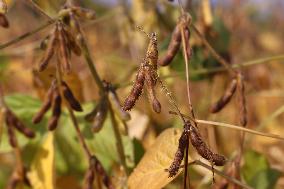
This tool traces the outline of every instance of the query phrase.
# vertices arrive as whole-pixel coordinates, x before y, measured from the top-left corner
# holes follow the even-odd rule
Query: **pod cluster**
[[[226,158],[222,155],[212,152],[212,151],[207,145],[204,141],[199,133],[199,132],[189,121],[185,121],[184,129],[181,136],[179,140],[179,143],[177,151],[176,151],[174,159],[168,170],[169,174],[169,178],[175,176],[178,172],[180,168],[182,161],[184,157],[184,153],[187,145],[188,145],[189,140],[200,156],[207,160],[214,165],[219,166],[223,166],[226,162]]]
[[[158,77],[157,70],[158,55],[157,44],[157,38],[156,33],[151,33],[151,34],[147,36],[151,39],[150,40],[147,50],[146,55],[141,64],[139,68],[132,88],[129,94],[125,100],[123,106],[123,110],[128,111],[132,109],[140,96],[142,94],[144,85],[146,85],[147,94],[150,100],[152,105],[152,109],[157,113],[161,113],[161,105],[159,101],[156,96],[155,88],[157,81]]]
[[[35,135],[34,131],[27,127],[25,125],[9,108],[5,108],[4,114],[5,118],[5,123],[6,123],[9,140],[10,145],[14,148],[18,147],[17,146],[17,141],[16,136],[14,131],[15,129],[19,132],[24,135],[28,138],[34,138],[35,136]]]
[[[70,60],[71,58],[71,53],[75,54],[76,56],[80,56],[81,54],[81,50],[75,39],[73,35],[64,24],[60,21],[59,20],[56,24],[54,29],[50,35],[42,42],[41,46],[44,50],[45,48],[45,53],[43,57],[40,62],[38,70],[40,71],[44,71],[47,67],[50,61],[55,54],[56,54],[58,58],[60,61],[61,69],[67,72],[67,73],[70,72],[71,68]]]
[[[54,80],[49,88],[44,100],[43,104],[38,112],[34,115],[33,120],[32,120],[34,124],[41,122],[44,116],[49,109],[53,110],[52,111],[52,115],[49,120],[48,123],[48,128],[49,130],[53,130],[57,127],[61,113],[62,109],[62,96],[61,98],[59,87],[56,80]],[[81,106],[79,101],[74,96],[72,91],[66,82],[62,81],[60,86],[62,91],[63,96],[66,101],[71,108],[75,111],[77,111],[82,112],[83,110]]]
[[[102,182],[107,189],[114,189],[114,187],[111,181],[103,167],[99,160],[94,156],[92,156],[89,161],[89,167],[85,175],[84,189],[92,189],[94,188],[93,185],[95,178],[95,174],[99,175],[101,177],[96,177],[102,179]]]
[[[92,128],[93,132],[99,132],[102,128],[106,119],[109,108],[111,106],[115,112],[120,118],[122,121],[126,121],[130,120],[130,114],[122,109],[120,103],[120,101],[116,92],[116,90],[112,84],[106,81],[103,81],[104,87],[107,95],[103,95],[100,99],[97,104],[92,111],[85,116],[85,120],[92,123]]]

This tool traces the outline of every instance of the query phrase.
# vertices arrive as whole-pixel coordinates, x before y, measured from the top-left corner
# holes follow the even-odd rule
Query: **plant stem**
[[[226,123],[212,121],[196,119],[195,121],[198,123],[202,124],[200,125],[204,124],[212,126],[225,127],[231,129],[237,130],[238,131],[247,132],[256,135],[265,136],[263,137],[268,137],[281,140],[284,140],[284,137],[275,134],[265,133],[261,132],[239,126]],[[194,119],[190,116],[183,114],[181,115],[191,120],[193,120]],[[179,113],[171,111],[169,111],[170,114],[179,115]]]
[[[50,16],[43,11],[33,0],[24,0],[31,5],[34,9],[38,11],[38,12],[49,20],[51,20],[49,21],[53,20]]]
[[[87,63],[93,77],[93,78],[95,81],[98,87],[99,87],[100,93],[102,96],[105,92],[105,89],[103,85],[103,83],[99,76],[94,64],[93,60],[92,59],[86,42],[81,32],[82,37],[81,42],[82,51],[85,59]]]
[[[46,23],[33,30],[26,33],[14,39],[3,44],[0,44],[0,49],[3,49],[9,46],[19,42],[24,39],[44,29],[55,22],[55,20],[51,20]]]
[[[89,149],[81,132],[79,126],[78,122],[75,116],[73,111],[69,105],[70,104],[66,103],[65,104],[67,108],[72,121],[74,127],[76,131],[77,136],[82,147],[89,161],[91,159],[92,155]],[[57,58],[56,69],[57,83],[60,94],[60,95],[64,100],[63,96],[64,97],[61,86],[62,80],[62,75],[60,69],[60,61],[58,57]],[[65,103],[65,100],[64,101]]]
[[[121,136],[119,130],[117,122],[115,118],[114,112],[112,107],[110,103],[109,104],[109,111],[111,119],[112,125],[116,140],[116,145],[118,152],[120,160],[121,163],[127,175],[129,174],[128,167],[127,169],[125,158],[124,149]]]
[[[86,41],[80,28],[78,28],[81,36],[80,42],[81,42],[82,51],[92,75],[94,80],[99,88],[100,94],[101,96],[106,95],[107,92],[100,77],[99,76],[94,64],[94,63],[90,55],[90,54]],[[125,155],[124,153],[122,139],[119,131],[118,128],[117,122],[116,122],[113,110],[111,106],[110,105],[111,103],[109,99],[107,98],[109,106],[109,109],[111,117],[112,124],[114,131],[115,136],[117,144],[117,148],[120,158],[120,160],[125,170],[126,174],[128,174],[128,171],[125,160]]]
[[[209,170],[212,170],[219,175],[225,178],[232,183],[240,186],[246,189],[253,189],[253,188],[243,183],[236,179],[229,176],[218,170],[214,168],[211,167],[213,166],[210,166],[198,160],[196,160],[192,162],[189,162],[189,166],[194,165],[199,165]]]

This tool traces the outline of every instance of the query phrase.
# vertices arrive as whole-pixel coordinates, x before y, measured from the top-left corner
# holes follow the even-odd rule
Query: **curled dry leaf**
[[[168,178],[168,172],[164,169],[167,169],[171,163],[174,158],[176,150],[178,147],[178,142],[183,129],[171,128],[167,129],[160,134],[153,145],[150,147],[141,160],[130,176],[128,181],[128,185],[129,189],[149,189],[147,188],[155,189],[159,189],[165,186],[172,181],[176,177]],[[180,172],[175,175],[177,176]]]

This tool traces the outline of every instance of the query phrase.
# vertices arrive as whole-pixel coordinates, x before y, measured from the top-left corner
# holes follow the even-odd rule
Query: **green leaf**
[[[244,167],[243,165],[242,171],[244,178],[247,182],[251,180],[259,171],[268,169],[269,167],[268,163],[265,157],[261,154],[255,151],[250,150],[246,152],[244,156],[245,162]]]
[[[249,185],[256,189],[269,189],[274,188],[275,185],[278,179],[281,175],[281,172],[277,170],[270,168],[270,167],[266,158],[261,154],[255,151],[250,150],[246,152],[244,156],[245,160],[245,163],[242,169],[242,173],[244,178]]]
[[[257,173],[252,179],[249,183],[249,185],[256,189],[271,189],[275,187],[277,181],[281,175],[282,173],[279,171],[275,169],[265,169],[267,170],[262,170],[258,172]]]
[[[18,141],[20,147],[24,147],[27,143],[35,143],[39,142],[42,136],[46,131],[46,130],[45,126],[47,121],[45,118],[40,124],[34,125],[32,122],[32,118],[34,114],[38,111],[41,105],[41,103],[39,100],[27,95],[19,94],[13,94],[15,95],[10,95],[5,97],[5,101],[10,109],[14,112],[19,119],[24,122],[24,124],[32,129],[36,132],[36,137],[33,139],[26,138],[25,136],[15,130],[15,131]],[[0,147],[0,152],[6,153],[12,151],[12,149],[10,146],[7,134],[6,127],[7,126],[4,126],[2,139]]]

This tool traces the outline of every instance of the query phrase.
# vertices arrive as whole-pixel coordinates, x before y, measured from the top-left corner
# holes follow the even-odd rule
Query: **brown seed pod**
[[[92,131],[95,132],[99,132],[102,128],[106,118],[108,110],[108,102],[106,98],[105,99],[104,97],[98,105],[96,113],[94,117],[94,118],[92,126]]]
[[[51,35],[49,40],[48,41],[47,50],[46,48],[45,54],[39,65],[39,69],[38,67],[39,72],[44,71],[48,65],[49,62],[53,56],[55,52],[55,48],[56,48],[58,42],[57,35],[58,31],[57,30],[57,26]]]
[[[189,43],[190,35],[190,31],[188,25],[188,23],[184,28],[185,39],[186,45],[186,50],[188,58],[191,58],[192,52],[192,51],[191,47]]]
[[[151,39],[150,40],[147,50],[146,54],[146,58],[148,62],[148,64],[152,66],[156,71],[157,67],[158,57],[157,38],[157,34],[154,32],[147,36]]]
[[[146,84],[148,92],[149,97],[152,103],[152,107],[153,109],[156,113],[160,113],[161,111],[161,105],[157,98],[156,97],[155,91],[155,87],[157,79],[157,75],[155,71],[150,67],[146,66],[145,69],[145,76]]]
[[[236,90],[237,84],[237,80],[235,79],[233,79],[230,83],[226,90],[225,91],[224,95],[215,103],[211,106],[210,111],[212,113],[216,113],[223,109],[228,103],[229,102],[231,98],[234,94]]]
[[[70,62],[69,59],[69,55],[67,47],[67,43],[68,44],[65,38],[63,28],[64,27],[60,22],[58,25],[57,23],[58,31],[59,48],[59,50],[60,56],[62,60],[62,65],[63,69],[67,72],[70,72],[71,68]]]
[[[17,142],[16,137],[14,131],[13,121],[13,117],[10,112],[10,110],[6,110],[5,113],[5,121],[7,128],[8,136],[10,145],[14,148],[18,147],[17,146]]]
[[[161,66],[166,66],[170,64],[177,53],[180,47],[181,39],[181,34],[180,29],[178,24],[177,24],[172,34],[170,43],[169,44],[166,54],[163,58],[158,61],[158,64]]]
[[[9,28],[9,22],[5,14],[1,13],[0,14],[0,26],[2,26],[4,28]]]
[[[112,183],[110,179],[107,174],[102,165],[98,159],[95,159],[96,163],[95,165],[96,171],[102,178],[103,182],[107,189],[113,189],[115,188]]]
[[[49,121],[48,124],[48,129],[51,131],[55,129],[57,127],[61,112],[61,101],[62,101],[59,93],[58,90],[55,90],[53,98],[52,107],[52,116]]]
[[[9,120],[9,124],[13,126],[15,128],[21,133],[25,135],[25,136],[29,138],[33,138],[35,137],[35,133],[29,128],[24,125],[12,111],[8,109],[6,113],[6,117],[7,116]]]
[[[110,102],[114,108],[115,111],[123,121],[127,121],[131,118],[129,113],[123,110],[120,104],[120,101],[116,92],[115,88],[109,83],[105,84],[107,85],[106,87],[108,91],[108,95]]]
[[[131,110],[140,96],[142,92],[144,84],[145,78],[145,72],[142,66],[141,66],[138,71],[137,76],[136,74],[136,79],[133,86],[131,91],[127,98],[126,98],[123,106],[123,110],[126,111]]]
[[[239,97],[240,101],[239,99],[240,106],[239,104],[240,108],[240,123],[242,126],[246,126],[247,124],[247,110],[246,106],[245,89],[243,76],[240,72],[238,75],[238,89]]]
[[[85,115],[84,119],[89,122],[93,122],[94,118],[97,113],[99,105],[99,103],[91,112]]]
[[[192,144],[194,146],[198,153],[200,155],[205,159],[206,159],[211,162],[215,164],[213,165],[219,166],[223,166],[226,162],[226,158],[223,156],[215,153],[211,151],[207,145],[202,139],[196,128],[193,126],[188,122],[185,124],[189,124],[190,131],[189,132],[189,137]]]
[[[27,127],[17,118],[13,121],[15,121],[14,126],[16,129],[27,137],[30,138],[34,138],[35,136],[35,135],[34,131]]]
[[[67,30],[63,28],[64,35],[68,44],[68,46],[67,44],[68,48],[70,48],[75,55],[80,56],[82,52],[81,53],[81,49],[80,47],[77,43],[73,35]]]
[[[93,185],[95,177],[95,163],[92,159],[94,158],[91,158],[89,167],[86,173],[84,180],[85,184],[84,185],[84,189],[93,189]]]
[[[168,170],[169,174],[169,177],[171,177],[175,176],[178,172],[181,164],[184,157],[184,153],[187,145],[188,145],[189,139],[188,130],[184,129],[186,130],[183,130],[181,137],[179,138],[179,142],[177,151],[176,151],[174,159]]]
[[[76,99],[71,90],[67,84],[66,82],[62,81],[62,88],[63,94],[68,103],[73,110],[77,111],[82,112],[83,110],[79,101]]]
[[[33,123],[36,124],[40,122],[45,114],[50,108],[52,104],[53,95],[54,91],[55,87],[54,89],[55,82],[52,83],[54,84],[52,84],[47,92],[43,105],[42,105],[40,110],[36,113],[32,120]]]

